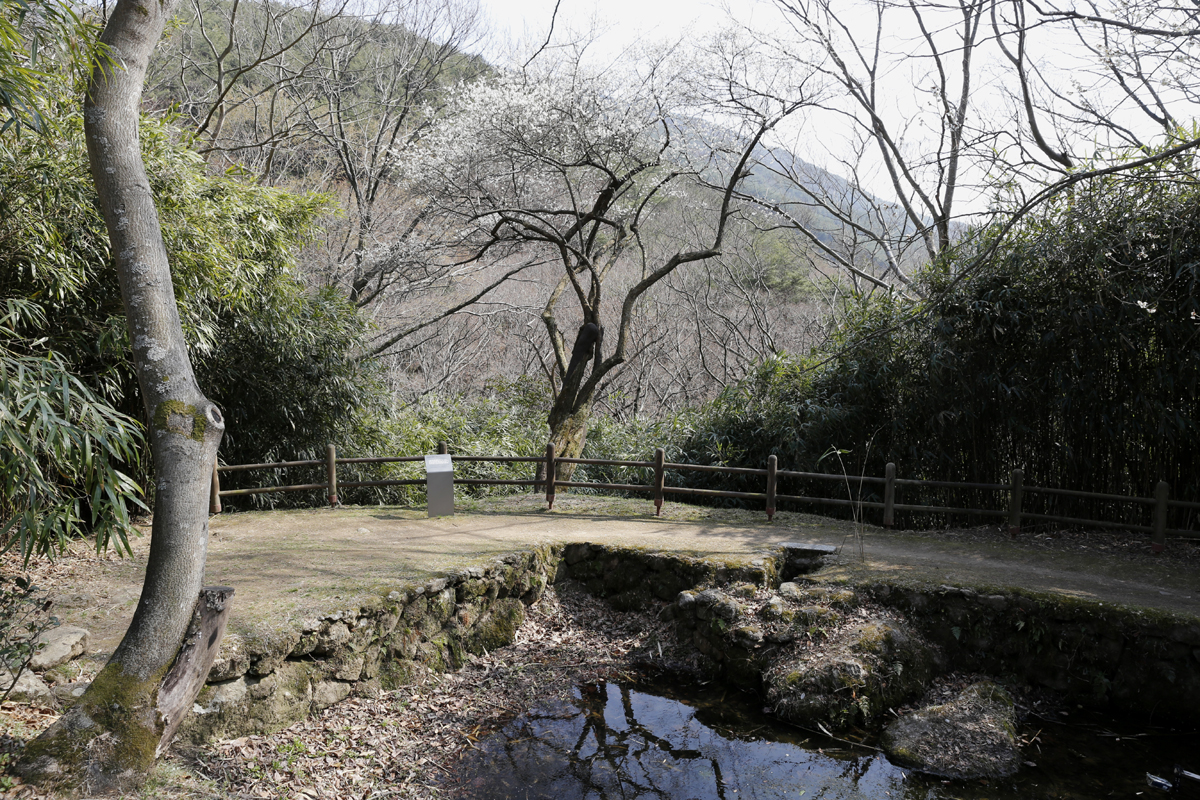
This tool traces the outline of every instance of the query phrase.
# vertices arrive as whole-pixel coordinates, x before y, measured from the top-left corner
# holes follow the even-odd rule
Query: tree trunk
[[[201,393],[194,376],[180,325],[167,258],[150,187],[141,157],[138,133],[140,98],[148,60],[179,0],[119,0],[101,37],[111,59],[94,70],[83,110],[90,163],[116,263],[136,370],[147,416],[155,482],[152,539],[143,590],[130,627],[109,661],[77,705],[27,747],[19,771],[28,781],[70,793],[96,794],[123,791],[140,783],[166,743],[163,734],[175,720],[165,719],[158,702],[160,685],[175,660],[195,612],[203,581],[208,533],[208,491],[212,467],[225,426],[219,410]]]
[[[554,445],[556,458],[580,458],[583,452],[590,426],[591,399],[574,398],[576,402],[570,403],[562,402],[562,394],[559,401],[554,405],[549,416],[550,434],[549,443]],[[570,481],[577,465],[573,464],[566,464],[556,460],[555,479],[561,481]],[[543,474],[539,479],[545,479]]]
[[[582,455],[590,425],[590,414],[597,384],[595,380],[584,381],[590,363],[592,367],[592,378],[596,378],[596,370],[600,369],[603,329],[594,323],[584,325],[580,330],[569,364],[564,373],[563,384],[548,415],[550,434],[548,442],[554,446],[557,458],[578,458]],[[570,481],[577,465],[556,462],[555,480]],[[535,479],[545,481],[545,465],[539,463]]]

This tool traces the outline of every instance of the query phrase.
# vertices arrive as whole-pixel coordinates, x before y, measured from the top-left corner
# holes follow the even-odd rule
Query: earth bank
[[[540,597],[548,585],[572,579],[616,608],[656,612],[673,627],[676,646],[696,652],[703,668],[736,684],[760,691],[782,717],[832,730],[879,723],[888,709],[919,698],[932,676],[950,669],[961,669],[1054,690],[1085,706],[1182,722],[1200,716],[1200,620],[1185,615],[1148,611],[1010,589],[871,581],[859,584],[836,563],[805,575],[787,574],[805,546],[783,547],[740,563],[625,547],[580,543],[539,546],[411,587],[398,587],[371,603],[302,621],[269,640],[230,636],[181,735],[192,743],[277,730],[350,695],[403,685],[422,674],[460,668],[469,659],[511,641],[528,605]]]
[[[700,557],[645,548],[581,543],[542,545],[429,580],[398,582],[366,600],[353,595],[339,612],[297,616],[288,623],[229,636],[185,736],[194,742],[276,730],[350,695],[369,697],[378,688],[408,684],[423,675],[457,667],[510,639],[529,605],[552,583],[573,579],[614,607],[661,613],[673,634],[657,644],[659,654],[691,652],[708,671],[763,692],[781,712],[830,728],[877,722],[889,705],[918,697],[923,677],[907,686],[897,675],[965,668],[1057,690],[1090,707],[1153,714],[1155,722],[1187,718],[1196,711],[1196,688],[1188,680],[1200,655],[1195,614],[1147,609],[1041,591],[996,586],[982,580],[930,581],[928,573],[883,577],[848,556],[834,557],[821,567],[822,549],[767,547],[749,555]],[[825,701],[808,710],[807,694],[807,686],[824,687]]]

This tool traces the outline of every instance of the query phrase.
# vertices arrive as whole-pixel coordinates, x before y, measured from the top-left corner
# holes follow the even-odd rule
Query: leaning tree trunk
[[[148,60],[179,0],[118,0],[100,40],[108,47],[107,58],[92,74],[84,109],[85,131],[91,170],[110,237],[126,313],[133,359],[147,415],[155,484],[152,538],[143,590],[130,627],[112,657],[76,705],[25,749],[20,771],[27,780],[71,793],[112,793],[139,783],[168,742],[182,714],[191,708],[191,698],[181,708],[165,707],[168,696],[178,695],[181,675],[176,663],[190,625],[223,601],[210,599],[208,609],[197,608],[203,581],[208,533],[207,501],[211,470],[225,425],[218,409],[201,393],[193,374],[180,325],[165,248],[140,149],[138,131],[140,98]],[[214,643],[206,640],[182,650],[194,657],[197,647],[215,654]]]

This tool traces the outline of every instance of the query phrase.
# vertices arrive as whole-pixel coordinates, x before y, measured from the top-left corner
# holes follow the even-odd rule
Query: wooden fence
[[[1200,531],[1166,527],[1170,511],[1200,512],[1200,502],[1170,500],[1168,483],[1160,481],[1152,498],[1080,491],[1023,485],[1023,470],[1013,469],[1007,484],[995,484],[905,479],[897,478],[895,463],[887,463],[884,477],[799,472],[778,469],[777,456],[769,455],[765,469],[701,465],[665,462],[663,449],[657,448],[654,461],[629,461],[557,457],[551,444],[542,457],[454,455],[455,462],[527,463],[544,465],[548,480],[456,478],[455,483],[462,485],[544,486],[549,507],[553,507],[557,487],[651,494],[658,514],[666,494],[729,498],[763,502],[768,519],[772,518],[779,502],[847,507],[882,511],[882,526],[891,529],[894,524],[896,511],[942,514],[962,514],[1006,520],[1010,533],[1017,534],[1025,522],[1052,522],[1084,527],[1114,528],[1150,534],[1153,552],[1162,552],[1167,536],[1200,539]],[[334,444],[329,444],[325,459],[242,465],[214,465],[210,498],[210,512],[221,513],[221,498],[280,492],[325,490],[330,504],[337,505],[339,488],[425,485],[425,478],[338,482],[338,465],[374,465],[424,461],[424,456],[338,458]],[[1150,507],[1149,525],[1023,511],[1025,497],[1038,494]],[[935,488],[989,492],[1008,496],[1005,509],[896,503],[896,489],[905,487]],[[325,466],[325,482],[221,490],[221,473]],[[653,469],[652,484],[631,484],[555,480],[555,464],[568,464]],[[757,477],[763,480],[763,491],[734,491],[666,485],[666,473],[691,471]],[[775,490],[781,478],[836,482],[847,486],[848,498],[780,494]],[[883,501],[861,500],[865,485],[881,487]],[[439,453],[447,453],[446,443],[440,443]]]

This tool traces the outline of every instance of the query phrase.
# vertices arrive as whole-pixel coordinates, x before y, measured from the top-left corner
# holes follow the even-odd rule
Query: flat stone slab
[[[784,549],[788,555],[821,556],[831,555],[837,552],[838,548],[832,545],[792,542],[782,542],[779,546]]]
[[[43,672],[80,656],[86,651],[89,636],[89,632],[83,628],[66,625],[62,625],[42,633],[37,640],[41,647],[30,659],[30,668],[37,672]]]

